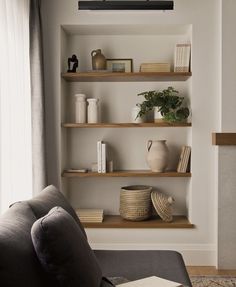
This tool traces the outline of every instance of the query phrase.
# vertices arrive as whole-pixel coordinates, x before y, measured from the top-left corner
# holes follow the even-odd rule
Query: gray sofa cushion
[[[41,218],[42,217],[50,211],[53,207],[58,206],[62,207],[65,210],[72,216],[80,227],[84,235],[86,236],[85,230],[84,229],[79,219],[74,210],[71,206],[70,204],[64,196],[55,186],[51,185],[45,188],[45,189],[32,199],[27,201],[28,203],[31,207],[37,219]]]
[[[46,215],[35,222],[32,227],[31,234],[34,246],[38,257],[42,265],[46,271],[56,278],[60,286],[69,287],[99,287],[102,279],[102,273],[96,258],[81,230],[78,225],[70,214],[60,207],[55,207]]]
[[[29,205],[25,202],[21,202],[15,204],[6,212],[0,217],[0,286],[7,287],[47,287],[56,286],[54,281],[50,279],[41,266],[35,253],[30,234],[30,232],[32,225],[36,219]]]

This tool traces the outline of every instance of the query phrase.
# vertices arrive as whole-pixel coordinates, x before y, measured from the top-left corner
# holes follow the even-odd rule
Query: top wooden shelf
[[[82,124],[78,123],[62,123],[62,127],[67,128],[142,128],[165,127],[190,127],[192,126],[191,123],[186,123],[182,122],[178,123],[172,123],[166,122],[162,121],[164,122],[154,123],[97,123],[93,124],[87,123]]]
[[[137,72],[129,73],[109,72],[81,72],[77,73],[62,73],[62,78],[69,82],[125,82],[146,81],[185,81],[192,76],[192,72]]]

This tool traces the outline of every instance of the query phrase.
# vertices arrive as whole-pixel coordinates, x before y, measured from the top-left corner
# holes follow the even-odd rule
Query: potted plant
[[[137,104],[140,109],[139,114],[138,112],[138,117],[141,117],[145,115],[150,111],[154,110],[156,108],[161,114],[164,120],[170,122],[181,122],[185,121],[188,117],[190,113],[189,108],[183,105],[184,98],[177,95],[179,92],[172,87],[168,87],[168,88],[161,91],[148,91],[138,94],[138,96],[144,96],[145,100],[141,103]]]

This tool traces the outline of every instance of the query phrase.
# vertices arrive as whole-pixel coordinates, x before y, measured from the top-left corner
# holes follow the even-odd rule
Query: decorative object
[[[131,121],[133,123],[142,123],[143,121],[143,117],[139,117],[138,115],[140,111],[140,107],[136,106],[132,108]]]
[[[158,107],[154,107],[154,122],[157,123],[163,122],[163,117],[161,113],[162,112],[160,112]]]
[[[78,9],[81,10],[173,10],[174,8],[174,1],[150,1],[146,0],[148,1],[78,1]]]
[[[88,123],[98,123],[98,101],[100,100],[93,98],[88,98],[87,101],[88,102],[88,106],[87,111],[88,111],[87,116]]]
[[[75,94],[75,100],[76,98],[75,107],[75,122],[78,123],[86,123],[86,109],[87,111],[86,95],[84,94]]]
[[[163,221],[170,222],[173,220],[172,211],[172,205],[174,201],[174,199],[173,198],[169,196],[169,197],[162,193],[157,191],[152,191],[151,195],[151,199],[154,207],[158,215],[161,217]]]
[[[150,168],[152,172],[164,172],[168,164],[169,151],[167,146],[166,144],[166,140],[149,140],[147,146],[148,151],[147,156],[147,163]]]
[[[101,53],[101,49],[96,49],[98,50],[94,50],[91,52],[92,60],[92,69],[95,70],[105,70],[106,68],[106,60],[105,56]]]
[[[112,72],[132,72],[133,70],[133,60],[131,59],[107,59],[107,70],[111,71]]]
[[[184,106],[183,103],[184,97],[180,97],[176,94],[180,93],[172,87],[168,87],[168,88],[161,91],[148,91],[138,94],[138,96],[144,96],[145,100],[140,104],[136,104],[140,109],[139,115],[140,117],[146,114],[151,111],[156,107],[158,107],[158,111],[162,114],[164,120],[170,122],[183,122],[188,118],[190,113],[188,107]]]
[[[68,59],[68,68],[67,72],[72,73],[76,73],[76,69],[78,68],[78,60],[76,55],[74,53],[71,58],[70,56]]]
[[[113,172],[113,160],[109,160],[108,163],[108,172],[111,172],[109,173]]]
[[[95,163],[92,163],[91,168],[92,173],[93,172],[97,172],[98,171],[98,167],[97,162],[93,162]]]
[[[139,186],[130,186],[122,187],[120,193],[120,214],[124,219],[134,221],[141,221],[149,218],[151,214],[151,198],[150,194],[151,194],[152,187],[147,186],[143,186],[137,185]]]

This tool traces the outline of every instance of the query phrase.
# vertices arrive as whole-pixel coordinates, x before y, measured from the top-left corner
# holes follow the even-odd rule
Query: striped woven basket
[[[121,217],[127,220],[134,221],[141,221],[149,218],[151,214],[151,193],[152,187],[146,186],[127,186],[121,188],[120,197],[120,213]]]

